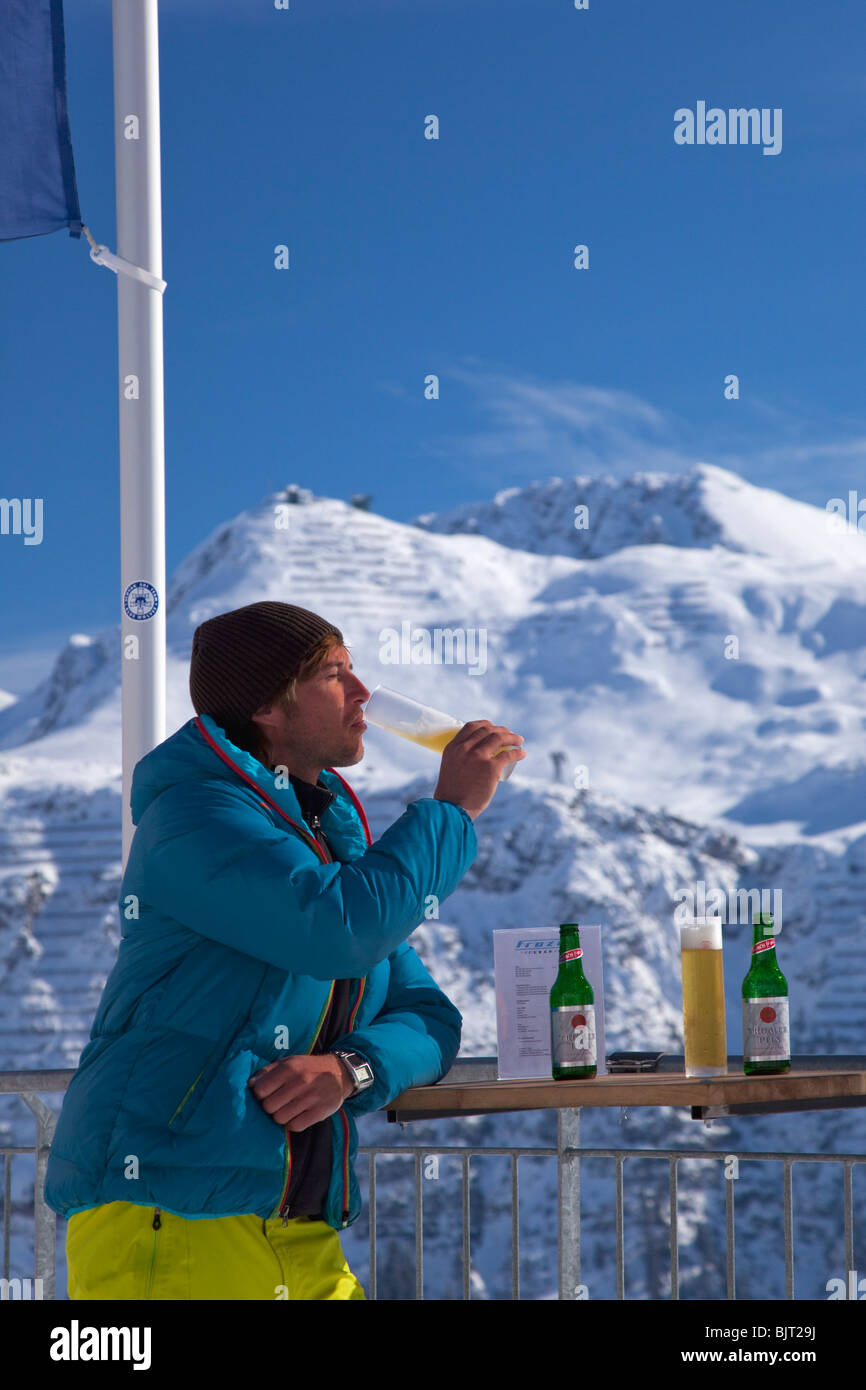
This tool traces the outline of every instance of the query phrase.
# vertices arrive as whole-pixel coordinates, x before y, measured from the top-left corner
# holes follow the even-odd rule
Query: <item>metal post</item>
[[[520,1300],[519,1245],[519,1200],[518,1169],[519,1155],[513,1152],[511,1156],[512,1184],[511,1200],[512,1210],[512,1300]]]
[[[791,1160],[784,1163],[784,1210],[783,1214],[784,1230],[786,1301],[794,1299],[794,1272],[792,1166]]]
[[[463,1300],[469,1300],[471,1296],[471,1282],[470,1278],[471,1268],[470,1233],[470,1182],[469,1153],[464,1153],[461,1157],[462,1183],[462,1294]]]
[[[616,1156],[615,1165],[616,1176],[615,1199],[616,1252],[616,1275],[617,1291],[616,1296],[618,1300],[624,1300],[624,1176],[623,1172],[624,1156],[620,1154]]]
[[[854,1268],[853,1196],[852,1185],[853,1168],[849,1159],[844,1163],[844,1215],[845,1247],[846,1291],[850,1297],[851,1272]],[[855,1298],[859,1291],[855,1290]]]
[[[377,1250],[376,1213],[376,1169],[375,1165],[376,1153],[371,1151],[369,1157],[368,1207],[369,1219],[369,1230],[370,1300],[375,1300],[377,1296]]]
[[[165,739],[165,547],[162,294],[126,274],[118,274],[118,378],[121,538],[120,550],[121,608],[123,862],[125,866],[133,830],[129,803],[132,773],[140,757]],[[158,36],[158,0],[113,0],[114,91],[117,255],[162,278]]]
[[[56,1296],[56,1214],[45,1202],[44,1189],[49,1153],[55,1130],[57,1116],[35,1093],[21,1092],[21,1098],[36,1117],[35,1166],[34,1189],[34,1278],[42,1281],[42,1298],[53,1300]]]
[[[726,1229],[726,1296],[728,1300],[736,1300],[735,1252],[734,1181],[725,1180]]]
[[[678,1203],[677,1199],[678,1189],[678,1159],[672,1156],[669,1160],[670,1235],[670,1262],[671,1284],[671,1300],[675,1301],[679,1299],[678,1240]]]
[[[415,1198],[415,1238],[416,1300],[423,1300],[423,1194],[422,1171],[421,1167],[423,1154],[416,1152],[414,1156]]]
[[[577,1300],[580,1296],[580,1109],[565,1107],[557,1110],[558,1195],[559,1300]]]
[[[11,1155],[7,1153],[4,1156],[4,1185],[3,1208],[4,1216],[3,1239],[2,1277],[8,1280],[10,1272],[11,1207]]]

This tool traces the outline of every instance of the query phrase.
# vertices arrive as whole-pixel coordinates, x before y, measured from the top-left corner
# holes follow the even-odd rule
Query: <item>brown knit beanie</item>
[[[209,714],[224,727],[242,725],[296,673],[303,660],[327,633],[333,633],[343,642],[340,630],[316,614],[303,608],[277,601],[263,601],[215,616],[198,626],[193,635],[189,682],[191,700],[197,714]]]

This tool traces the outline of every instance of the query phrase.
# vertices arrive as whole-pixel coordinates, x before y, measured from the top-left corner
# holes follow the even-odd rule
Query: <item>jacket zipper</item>
[[[341,1227],[345,1228],[348,1224],[350,1213],[349,1174],[349,1128],[348,1119],[342,1106],[339,1112],[343,1130],[343,1207],[341,1219]]]
[[[278,1217],[282,1215],[282,1225],[288,1224],[290,1204],[287,1198],[291,1179],[292,1158],[291,1153],[291,1133],[287,1124],[285,1128],[286,1142],[286,1156],[284,1172],[284,1183],[278,1209]],[[312,1053],[320,1034],[330,1007],[336,983],[332,980],[329,992],[315,1029],[313,1038],[307,1050],[308,1054]],[[314,812],[309,824],[323,858],[329,857],[328,847],[319,842],[317,832],[320,826],[320,817]]]
[[[282,1216],[284,1226],[289,1221],[289,1215],[288,1193],[291,1171],[291,1136],[287,1123],[285,1127],[286,1143],[286,1155],[284,1173],[284,1184],[277,1215]],[[333,997],[336,982],[332,981],[326,1000],[317,1023],[311,1043],[306,1050],[307,1054],[312,1053],[323,1026]]]
[[[343,1179],[343,1191],[341,1221],[341,1229],[348,1225],[350,1214],[349,1132],[348,1118],[342,1106],[339,1113],[342,1128],[343,1144],[342,1169]],[[355,794],[342,777],[332,769],[327,769],[336,776],[347,792],[361,820],[368,846],[373,842],[368,823],[360,802]],[[355,1002],[350,1011],[347,1032],[353,1031],[356,1016],[366,984],[366,976],[359,981],[359,989]],[[314,812],[310,825],[315,834],[320,826],[320,817]],[[325,849],[330,849],[325,840]],[[288,1216],[283,1218],[285,1225]]]
[[[341,1225],[344,1229],[348,1225],[350,1213],[349,1141],[349,1126],[348,1119],[342,1106],[339,1112],[343,1130],[343,1196]],[[366,976],[360,980],[358,994],[354,1005],[350,1011],[348,1026],[349,1033],[353,1030],[356,1017],[366,983]]]
[[[341,1105],[339,1113],[343,1132],[343,1196],[341,1220],[342,1228],[348,1225],[350,1210],[349,1139],[348,1119]],[[291,1168],[291,1145],[290,1132],[286,1125],[286,1161],[284,1173],[284,1184],[277,1216],[282,1216],[284,1225],[289,1221],[287,1195],[290,1182]],[[366,983],[366,977],[360,979],[358,993],[355,1002],[350,1011],[348,1031],[352,1031]],[[319,1020],[314,1038],[307,1051],[311,1052],[322,1028],[334,989],[332,981],[331,990]]]
[[[207,1061],[180,1102],[172,1116],[170,1118],[168,1123],[171,1125],[186,1103],[202,1076],[207,1065]]]
[[[145,1299],[149,1300],[151,1296],[158,1240],[158,1233],[161,1227],[160,1208],[156,1207],[154,1213],[152,1224],[152,1228],[154,1233],[153,1238],[151,1257],[150,1265],[148,1275]]]
[[[328,862],[335,862],[335,858],[331,850],[331,848],[321,828],[321,821],[318,813],[313,813],[312,819],[309,823],[321,851]]]

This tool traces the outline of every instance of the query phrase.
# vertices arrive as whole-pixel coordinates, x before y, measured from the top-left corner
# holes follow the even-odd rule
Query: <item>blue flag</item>
[[[69,227],[70,236],[80,237],[82,228],[67,110],[65,43],[62,0],[0,0],[0,242],[50,233]]]

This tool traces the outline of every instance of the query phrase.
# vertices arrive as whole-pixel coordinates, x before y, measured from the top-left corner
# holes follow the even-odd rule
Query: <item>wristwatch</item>
[[[374,1079],[371,1065],[364,1057],[355,1051],[334,1050],[334,1054],[344,1063],[354,1081],[354,1089],[349,1098],[353,1097],[373,1085]]]

